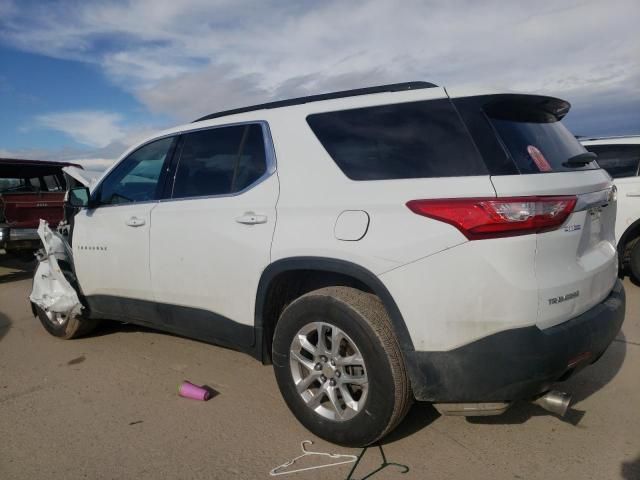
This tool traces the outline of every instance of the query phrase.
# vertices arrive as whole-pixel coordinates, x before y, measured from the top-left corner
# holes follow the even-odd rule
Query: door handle
[[[133,227],[137,227],[145,225],[145,219],[134,216],[131,216],[126,222],[127,225]]]
[[[626,196],[629,197],[640,197],[640,192],[636,192],[632,193],[627,193]]]
[[[250,225],[259,224],[263,224],[267,222],[267,215],[259,215],[252,212],[245,212],[245,214],[241,216],[236,218],[236,222],[243,224]]]

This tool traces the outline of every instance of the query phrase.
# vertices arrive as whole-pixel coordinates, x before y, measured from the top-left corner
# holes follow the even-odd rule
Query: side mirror
[[[89,206],[90,193],[87,187],[81,186],[83,187],[76,187],[69,190],[67,200],[70,206],[81,208],[85,208]]]

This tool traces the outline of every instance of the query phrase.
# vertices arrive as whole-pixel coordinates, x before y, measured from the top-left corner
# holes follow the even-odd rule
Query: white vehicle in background
[[[621,136],[619,137],[581,138],[581,143],[590,151],[598,155],[597,163],[610,174],[618,191],[617,217],[615,230],[621,268],[621,273],[627,272],[637,284],[640,284],[640,180],[639,172],[640,164],[640,136]]]
[[[614,233],[616,203],[612,181],[561,122],[570,104],[548,96],[492,93],[461,93],[419,81],[294,99],[213,114],[156,135],[130,149],[91,189],[71,189],[68,202],[81,210],[75,215],[70,246],[43,223],[39,231],[45,247],[30,296],[34,312],[51,335],[68,339],[87,333],[100,318],[145,325],[244,351],[274,368],[281,394],[294,415],[314,434],[339,444],[361,446],[377,441],[398,426],[413,400],[432,402],[443,413],[469,415],[498,414],[518,400],[532,400],[561,415],[567,409],[569,396],[552,391],[553,385],[599,359],[617,334],[624,318],[625,294],[619,278]]]

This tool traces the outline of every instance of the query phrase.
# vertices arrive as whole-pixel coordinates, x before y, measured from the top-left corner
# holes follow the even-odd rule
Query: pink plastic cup
[[[206,401],[210,399],[211,395],[209,390],[200,386],[195,385],[185,380],[179,387],[179,395],[183,397],[202,401]]]

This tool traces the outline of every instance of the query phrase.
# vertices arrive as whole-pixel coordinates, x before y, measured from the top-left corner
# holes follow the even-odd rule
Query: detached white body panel
[[[58,263],[58,259],[72,262],[64,245],[65,240],[58,234],[50,229],[46,221],[41,219],[38,232],[43,244],[44,252],[39,259],[39,264],[34,277],[32,292],[29,297],[30,301],[37,305],[46,312],[52,312],[70,316],[79,315],[83,307],[75,290],[65,277]]]

